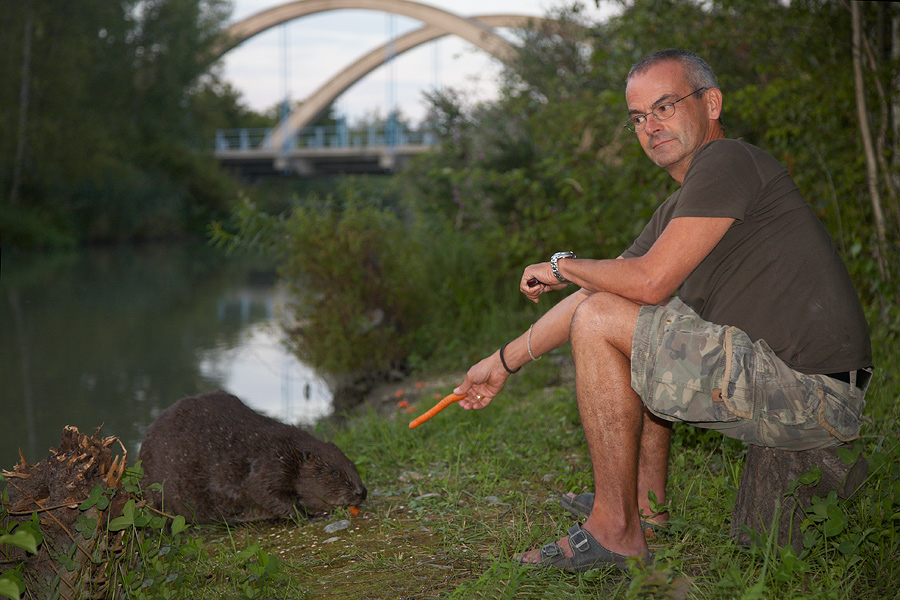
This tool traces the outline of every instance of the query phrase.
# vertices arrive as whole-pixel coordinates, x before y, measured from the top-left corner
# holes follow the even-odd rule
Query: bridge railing
[[[361,128],[351,128],[340,124],[332,126],[317,126],[304,128],[289,139],[281,149],[285,151],[302,148],[348,148],[381,147],[417,145],[432,145],[437,142],[433,133],[413,130],[403,125],[391,124]],[[273,150],[270,140],[273,128],[218,129],[215,138],[215,151],[238,150],[242,151],[263,150]]]

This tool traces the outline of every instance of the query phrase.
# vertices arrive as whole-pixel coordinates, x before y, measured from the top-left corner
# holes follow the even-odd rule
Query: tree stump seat
[[[853,450],[853,443],[841,447],[793,452],[752,445],[749,446],[733,511],[730,536],[743,545],[751,545],[751,536],[741,526],[745,525],[752,531],[758,532],[763,540],[776,526],[779,546],[792,545],[798,555],[803,549],[803,538],[800,528],[813,497],[825,498],[834,490],[840,498],[847,499],[855,495],[867,477],[869,464],[860,454],[853,464],[846,464],[838,454],[839,448]],[[820,468],[822,473],[816,482],[796,484],[799,478]],[[787,494],[794,484],[798,487],[793,494]],[[779,523],[773,524],[777,516]]]

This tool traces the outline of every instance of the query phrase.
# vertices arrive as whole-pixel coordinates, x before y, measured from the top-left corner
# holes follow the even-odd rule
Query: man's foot
[[[588,518],[592,509],[594,500],[594,493],[584,493],[576,495],[570,492],[562,496],[559,502],[561,507],[578,518],[584,519]],[[657,535],[667,530],[668,518],[667,514],[660,514],[653,517],[641,518],[640,523],[646,539],[656,539]]]
[[[604,547],[586,530],[582,528],[580,524],[576,524],[567,531],[568,535],[559,541],[547,544],[541,548],[520,554],[514,557],[520,565],[538,568],[557,568],[569,571],[578,572],[604,568],[612,566],[624,570],[628,568],[628,561],[631,557],[616,553]],[[649,564],[653,558],[652,553],[648,553],[646,557],[635,556],[641,564]]]

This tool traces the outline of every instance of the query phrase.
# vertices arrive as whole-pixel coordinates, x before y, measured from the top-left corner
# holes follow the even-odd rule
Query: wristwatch
[[[552,271],[554,275],[560,283],[572,283],[560,275],[558,267],[558,260],[562,258],[576,258],[574,252],[568,251],[554,253],[551,257],[550,262]]]

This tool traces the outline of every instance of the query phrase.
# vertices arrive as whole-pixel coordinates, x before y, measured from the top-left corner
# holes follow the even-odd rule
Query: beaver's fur
[[[194,523],[223,521],[232,523],[264,519],[290,517],[298,511],[302,514],[323,514],[340,507],[357,506],[365,500],[367,492],[354,464],[331,442],[326,443],[297,427],[284,424],[259,414],[245,405],[236,397],[223,391],[184,398],[162,412],[149,428],[142,444],[139,455],[144,471],[143,487],[158,508],[170,514],[180,514]],[[162,492],[154,488],[153,483],[163,483]]]

